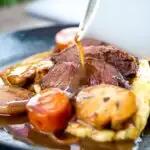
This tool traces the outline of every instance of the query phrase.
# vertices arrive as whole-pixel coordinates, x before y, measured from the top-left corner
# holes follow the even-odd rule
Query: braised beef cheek
[[[82,68],[81,68],[72,62],[62,62],[60,65],[59,63],[55,64],[49,71],[48,74],[43,77],[41,81],[41,85],[42,89],[54,87],[60,88],[60,89],[75,93],[79,90],[81,86],[86,86],[97,85],[103,83],[110,84],[123,87],[128,88],[130,87],[128,81],[126,81],[119,71],[113,66],[109,64],[104,61],[101,61],[95,58],[89,57],[88,56],[85,60],[86,73],[83,73]]]
[[[74,46],[71,46],[58,53],[56,53],[52,54],[50,59],[55,63],[70,62],[72,62],[77,65],[81,63],[80,62],[79,52],[76,45],[72,45]]]
[[[97,85],[103,83],[119,86],[127,88],[130,88],[129,83],[129,82],[125,80],[123,76],[119,71],[118,69],[102,60],[101,61],[95,58],[89,57],[87,57],[85,61],[86,61],[86,69],[88,81],[89,86],[93,85]]]
[[[78,90],[81,86],[87,84],[85,83],[86,81],[85,76],[81,70],[72,62],[62,62],[64,63],[54,65],[54,67],[53,67],[49,70],[48,74],[43,77],[41,81],[41,85],[42,89],[54,87],[61,88],[59,89],[66,90],[72,92],[77,92]]]
[[[101,46],[88,46],[84,47],[85,51],[85,57],[93,57],[104,61],[118,69],[122,75],[126,77],[130,76],[134,76],[136,74],[138,67],[138,63],[137,59],[133,56],[119,49],[109,45]],[[67,48],[63,51],[57,54],[53,54],[51,57],[51,58],[55,63],[68,62],[73,62],[76,64],[80,64],[80,59],[77,47],[75,46],[77,45],[73,45],[73,46]]]
[[[74,46],[71,46],[59,52],[55,52],[52,56],[51,58],[54,62],[58,63],[65,62],[73,62],[77,64],[81,63],[80,62],[79,52],[76,46],[77,45],[72,45]],[[107,44],[103,42],[98,40],[90,39],[84,39],[80,42],[83,44],[81,45],[85,47],[94,46],[100,46],[105,45]]]
[[[46,88],[55,87],[61,88],[63,90],[68,88],[72,90],[73,92],[78,89],[83,85],[89,85],[87,86],[95,85],[103,83],[110,84],[123,87],[126,88],[130,88],[129,83],[126,79],[132,76],[135,76],[138,68],[138,63],[137,59],[133,56],[115,47],[96,40],[87,40],[87,39],[82,41],[85,51],[85,66],[86,70],[83,76],[83,70],[81,69],[81,65],[80,61],[79,52],[76,45],[71,46],[65,49],[59,53],[56,53],[52,54],[51,59],[55,64],[54,67],[50,68],[50,69],[47,75],[42,78],[41,82],[42,88]],[[85,82],[80,82],[83,81]]]
[[[105,42],[93,39],[83,39],[81,42],[84,47],[92,46],[96,46],[109,45],[105,43]]]
[[[86,48],[86,56],[91,56],[98,59],[102,59],[108,63],[112,65],[119,70],[122,74],[122,75],[126,77],[136,75],[136,73],[138,69],[138,60],[133,56],[117,48],[110,45],[106,45],[108,46],[100,46],[94,47],[96,46],[91,46]]]

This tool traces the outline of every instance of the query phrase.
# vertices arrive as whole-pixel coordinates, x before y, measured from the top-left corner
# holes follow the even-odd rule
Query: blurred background
[[[84,10],[88,0],[0,0],[0,33],[5,32],[12,32],[12,31],[25,29],[41,27],[62,24],[79,24],[81,17],[83,16]]]

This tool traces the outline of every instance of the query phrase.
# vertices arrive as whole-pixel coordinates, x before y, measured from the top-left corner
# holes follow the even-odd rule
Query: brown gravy
[[[85,72],[85,67],[84,54],[84,48],[81,43],[78,39],[78,35],[76,35],[74,40],[77,47],[78,47],[79,51],[80,58],[83,71]]]
[[[54,149],[71,150],[99,150],[97,149],[104,150],[132,150],[133,147],[135,147],[134,141],[126,141],[118,142],[100,143],[96,142],[89,139],[81,140],[78,144],[66,145],[60,145],[51,140],[48,136],[41,134],[34,130],[29,126],[27,121],[27,117],[24,115],[25,116],[4,117],[0,117],[0,122],[1,128],[0,130],[4,130],[10,134],[10,137],[12,134],[14,138],[25,143],[30,144],[35,146],[46,147]],[[138,143],[136,146],[138,150]]]

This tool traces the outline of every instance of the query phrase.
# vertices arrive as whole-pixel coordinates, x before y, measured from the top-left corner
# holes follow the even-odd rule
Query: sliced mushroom
[[[25,85],[28,80],[30,80],[30,81],[34,79],[35,73],[35,68],[31,66],[33,65],[28,64],[30,65],[26,64],[28,65],[19,65],[14,67],[9,70],[7,76],[6,74],[8,82],[12,85],[16,85],[21,86],[21,87]]]
[[[25,107],[28,101],[34,94],[34,93],[26,89],[10,86],[3,86],[5,87],[0,87],[0,115],[14,115],[22,113],[26,111],[26,107]]]
[[[39,53],[29,57],[23,60],[19,63],[13,66],[11,66],[7,68],[2,71],[0,71],[0,76],[5,84],[8,85],[16,85],[21,87],[30,86],[31,83],[34,83],[35,80],[36,84],[44,74],[45,75],[48,71],[51,66],[53,66],[53,62],[49,60],[49,57],[52,52],[53,51],[48,51],[40,53]]]
[[[40,79],[47,73],[50,68],[51,67],[53,66],[53,62],[49,60],[39,60],[35,62],[30,62],[25,64],[23,63],[18,64],[9,68],[0,75],[3,80],[4,81],[6,85],[16,85],[22,87],[29,86],[30,84],[35,82],[35,83],[39,82]]]

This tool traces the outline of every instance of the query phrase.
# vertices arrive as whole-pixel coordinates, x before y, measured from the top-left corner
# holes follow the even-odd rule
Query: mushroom
[[[13,86],[3,86],[5,87],[0,87],[0,115],[16,115],[22,113],[26,111],[26,107],[25,107],[28,101],[34,94],[34,93],[26,89],[21,88]]]

